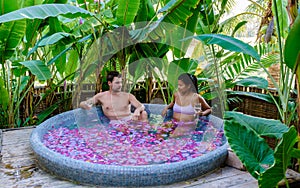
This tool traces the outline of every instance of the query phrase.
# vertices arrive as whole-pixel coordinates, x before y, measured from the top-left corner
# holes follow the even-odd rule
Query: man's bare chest
[[[103,108],[107,109],[106,110],[122,109],[126,110],[125,109],[129,108],[129,101],[127,97],[119,97],[113,96],[110,96],[102,98],[101,103]]]

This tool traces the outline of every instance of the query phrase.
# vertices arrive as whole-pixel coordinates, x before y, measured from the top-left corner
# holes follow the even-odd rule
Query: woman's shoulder
[[[201,95],[197,93],[193,93],[192,96],[194,99],[201,98]]]
[[[205,99],[199,94],[198,93],[194,93],[192,97],[192,98],[195,102],[197,99],[197,101]]]

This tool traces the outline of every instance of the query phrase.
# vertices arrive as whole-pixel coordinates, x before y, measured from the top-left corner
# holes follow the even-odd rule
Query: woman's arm
[[[164,117],[165,115],[166,117],[167,111],[168,109],[172,109],[175,103],[175,99],[177,94],[175,93],[173,96],[172,102],[166,106],[163,110],[161,115]]]
[[[202,109],[199,113],[200,116],[206,116],[210,114],[211,114],[212,111],[211,108],[206,101],[201,95],[197,95],[198,99],[198,100],[201,104],[201,109]]]

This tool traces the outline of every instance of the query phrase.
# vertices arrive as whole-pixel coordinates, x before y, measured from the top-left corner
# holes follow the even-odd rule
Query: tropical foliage
[[[122,1],[95,1],[91,0],[65,1],[42,0],[34,2],[27,0],[15,0],[1,4],[2,15],[0,19],[1,27],[1,77],[3,81],[1,92],[2,96],[10,96],[2,102],[1,118],[10,126],[20,126],[37,123],[42,121],[62,104],[67,109],[72,107],[70,104],[64,104],[72,96],[64,94],[62,100],[53,100],[57,97],[54,91],[63,84],[77,83],[76,91],[73,95],[73,107],[79,103],[81,92],[81,84],[87,79],[97,80],[98,91],[101,89],[102,81],[106,71],[111,68],[118,68],[126,78],[134,84],[140,79],[146,78],[149,87],[154,80],[159,81],[166,79],[171,82],[166,98],[171,98],[172,90],[176,88],[176,82],[172,83],[181,72],[195,72],[198,62],[186,56],[191,39],[190,37],[195,33],[200,34],[220,31],[218,23],[223,13],[222,9],[226,7],[227,1],[218,4],[216,11],[212,2],[204,2],[199,0],[179,1],[162,1],[156,2],[148,0]],[[38,102],[33,106],[33,88],[36,81],[46,84],[47,91],[40,96]],[[45,100],[49,108],[40,114],[34,114],[36,105]],[[24,113],[20,114],[20,109],[25,105]],[[171,60],[167,56],[167,52],[171,52]]]
[[[281,121],[277,121],[244,115],[239,113],[231,112],[227,112],[225,116],[225,133],[228,139],[229,144],[244,164],[253,177],[257,178],[260,187],[276,187],[278,182],[283,179],[288,187],[288,182],[285,176],[285,172],[291,164],[291,157],[299,158],[300,150],[295,148],[295,144],[299,142],[299,124],[294,122],[295,126],[291,125],[291,118],[295,112],[297,105],[294,104],[292,110],[288,107],[290,100],[290,94],[295,75],[297,76],[297,59],[299,55],[299,44],[296,44],[297,37],[299,36],[299,29],[300,25],[296,23],[300,16],[298,15],[296,19],[292,20],[291,31],[287,33],[286,17],[281,15],[287,14],[287,12],[280,12],[285,4],[281,4],[274,0],[272,8],[275,22],[278,39],[278,48],[281,78],[278,84],[273,78],[274,84],[278,92],[278,99],[273,98],[274,102],[279,110]],[[269,137],[276,140],[274,151],[267,145],[265,138]],[[299,92],[298,85],[297,83],[297,89]],[[267,73],[269,72],[263,67]],[[274,24],[270,23],[271,27]],[[285,46],[283,50],[283,43]],[[298,115],[299,118],[299,110]]]
[[[168,81],[167,93],[162,92],[166,104],[172,97],[172,93],[175,88],[178,75],[184,72],[196,74],[204,97],[208,100],[218,99],[213,109],[220,112],[221,117],[228,108],[228,95],[247,95],[275,104],[279,111],[280,121],[261,119],[236,113],[226,113],[225,131],[231,146],[244,163],[251,174],[258,179],[260,187],[273,187],[284,177],[291,157],[299,157],[299,151],[292,146],[298,141],[299,125],[292,126],[295,121],[294,115],[297,111],[300,119],[299,95],[296,102],[290,96],[293,89],[294,78],[297,78],[296,94],[299,93],[299,52],[300,20],[297,10],[299,1],[285,0],[251,1],[248,11],[223,20],[224,15],[231,10],[234,4],[233,0],[214,1],[188,0],[102,0],[12,0],[8,1],[0,0],[0,124],[9,127],[16,127],[41,123],[62,105],[65,110],[76,108],[81,98],[81,86],[85,81],[97,82],[97,92],[104,88],[105,74],[110,70],[122,71],[124,78],[125,89],[131,90],[140,80],[144,80],[148,103],[152,98],[151,94],[153,82],[161,83]],[[261,20],[257,38],[258,43],[253,46],[234,38],[247,23],[249,15]],[[251,74],[261,69],[269,76],[279,94],[275,98],[271,93],[261,94],[241,92],[235,92],[230,89],[235,85],[254,86],[268,90],[268,82],[262,78]],[[272,76],[267,68],[274,64],[280,64],[280,79],[278,83]],[[275,138],[278,142],[274,151],[264,141],[265,136]],[[35,97],[34,89],[36,83],[45,85],[46,91]],[[36,107],[42,102],[46,102],[47,109],[35,115]],[[75,90],[68,93],[67,84],[75,84]],[[56,93],[60,86],[64,86],[61,93]]]

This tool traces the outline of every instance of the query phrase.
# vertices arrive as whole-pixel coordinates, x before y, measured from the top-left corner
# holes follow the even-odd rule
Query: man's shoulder
[[[102,97],[107,95],[108,91],[103,91],[105,92],[101,92],[97,94],[96,93],[96,97]]]

